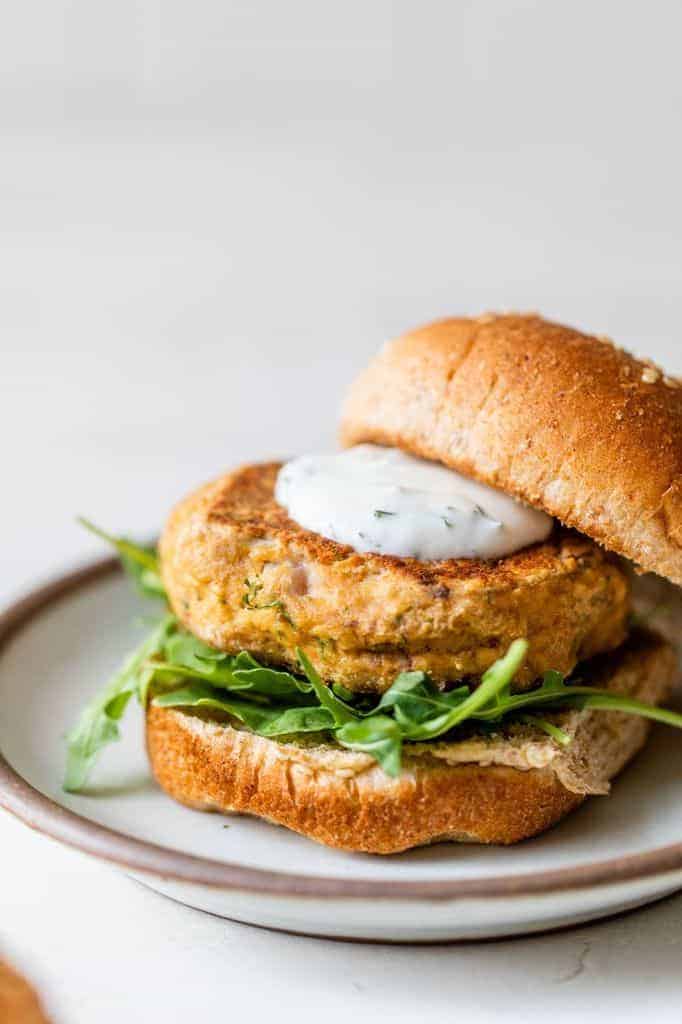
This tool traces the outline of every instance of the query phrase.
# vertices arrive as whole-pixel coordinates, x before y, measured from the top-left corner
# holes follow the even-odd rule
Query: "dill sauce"
[[[496,559],[548,538],[554,521],[543,512],[531,508],[501,492],[470,479],[442,465],[415,457],[398,450],[364,443],[337,454],[302,456],[284,464],[277,478],[275,499],[300,526],[359,551],[413,558],[425,561],[462,558]]]

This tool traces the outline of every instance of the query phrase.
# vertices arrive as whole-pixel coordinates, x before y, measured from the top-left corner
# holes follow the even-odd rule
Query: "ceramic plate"
[[[101,685],[146,627],[136,623],[142,608],[113,562],[101,562],[59,579],[10,608],[0,620],[0,804],[36,829],[118,866],[156,890],[189,905],[244,922],[321,936],[419,942],[493,937],[537,931],[601,917],[660,898],[682,887],[682,748],[679,734],[658,728],[650,745],[616,783],[611,798],[594,798],[557,827],[538,838],[510,848],[444,844],[385,858],[349,854],[324,848],[283,829],[255,819],[199,813],[176,805],[155,787],[145,760],[140,709],[131,707],[124,722],[123,741],[105,751],[86,795],[66,795],[60,790],[64,752],[63,736],[84,703]]]

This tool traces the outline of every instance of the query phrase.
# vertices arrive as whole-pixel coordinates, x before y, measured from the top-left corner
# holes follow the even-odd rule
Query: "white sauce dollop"
[[[531,508],[501,492],[470,479],[438,463],[422,460],[396,449],[363,444],[337,454],[301,456],[285,464],[279,472],[275,493],[276,500],[300,526],[360,551],[428,560],[464,558],[496,559],[548,538],[554,521],[544,513]]]

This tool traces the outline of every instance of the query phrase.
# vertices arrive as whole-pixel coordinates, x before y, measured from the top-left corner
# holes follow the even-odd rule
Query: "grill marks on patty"
[[[617,563],[584,537],[558,528],[549,540],[495,562],[461,559],[428,563],[375,554],[363,554],[299,527],[275,501],[273,494],[279,463],[246,466],[200,489],[173,510],[161,540],[162,572],[172,605],[183,624],[205,642],[232,653],[245,649],[267,662],[297,667],[296,646],[304,649],[326,680],[339,682],[354,691],[383,692],[402,670],[423,669],[442,685],[480,675],[519,636],[528,637],[531,652],[517,685],[525,688],[550,667],[568,673],[578,660],[618,646],[625,637],[630,595],[626,578]]]

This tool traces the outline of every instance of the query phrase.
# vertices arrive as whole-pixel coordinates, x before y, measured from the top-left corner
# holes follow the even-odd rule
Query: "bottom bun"
[[[405,744],[403,751],[403,770],[399,778],[388,777],[370,756],[316,740],[276,741],[194,714],[150,705],[147,714],[147,746],[153,772],[162,788],[174,799],[195,809],[253,814],[332,847],[359,852],[389,854],[440,841],[511,844],[544,831],[579,805],[588,794],[608,792],[609,782],[644,744],[650,727],[645,719],[616,712],[570,710],[554,718],[573,739],[566,749],[531,726],[512,726],[502,735],[476,735],[454,742]],[[669,697],[678,669],[674,649],[656,635],[639,632],[618,653],[593,661],[583,677],[593,683],[656,704]]]

